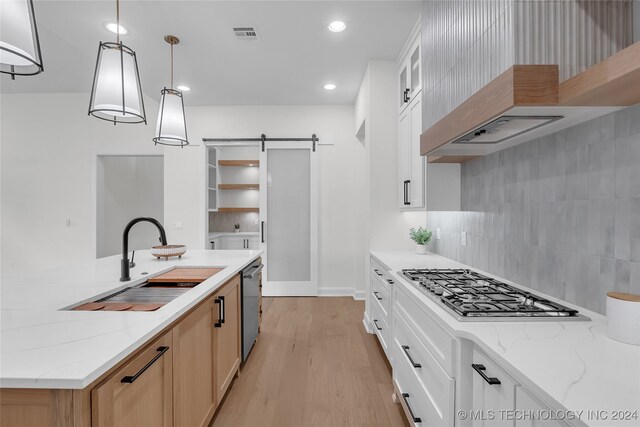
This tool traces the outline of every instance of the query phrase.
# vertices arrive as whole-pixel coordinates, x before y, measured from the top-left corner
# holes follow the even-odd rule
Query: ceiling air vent
[[[242,40],[248,41],[257,40],[257,33],[255,27],[234,27],[233,29],[237,39]]]

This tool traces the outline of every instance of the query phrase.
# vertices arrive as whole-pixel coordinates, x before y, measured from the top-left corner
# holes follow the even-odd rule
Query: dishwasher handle
[[[261,264],[251,271],[246,273],[243,273],[243,278],[252,280],[256,278],[257,276],[262,270],[264,266],[265,265]]]

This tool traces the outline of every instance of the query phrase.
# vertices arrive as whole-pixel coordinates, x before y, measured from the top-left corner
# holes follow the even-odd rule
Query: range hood
[[[460,163],[534,139],[640,102],[640,42],[619,52],[587,70],[560,84],[557,65],[514,65],[477,92],[421,135],[421,154],[426,155],[430,163]]]

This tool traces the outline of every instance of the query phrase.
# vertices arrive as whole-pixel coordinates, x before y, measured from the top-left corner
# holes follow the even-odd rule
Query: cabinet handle
[[[471,366],[488,384],[493,385],[500,385],[501,381],[497,378],[493,377],[488,377],[484,372],[486,369],[484,365],[480,364],[472,364]]]
[[[219,305],[219,309],[218,313],[219,313],[218,321],[213,325],[216,327],[221,327],[222,325],[225,321],[225,309],[224,296],[220,296],[214,300],[214,303]]]
[[[390,279],[386,279],[388,283],[392,285],[396,283],[394,281]]]
[[[156,351],[158,352],[154,357],[133,376],[126,376],[122,378],[121,383],[128,383],[128,384],[132,383],[139,377],[165,353],[169,350],[169,346],[162,346],[158,347]]]
[[[415,416],[411,407],[407,399],[411,396],[407,393],[402,393],[402,397],[409,411],[411,417],[414,423],[421,423],[421,418]]]
[[[377,322],[377,319],[373,319],[373,322],[377,330],[381,331],[382,330],[384,329],[380,327],[379,326]]]
[[[404,90],[403,95],[403,99],[405,103],[409,102],[410,100],[410,95],[409,97],[410,89],[408,88]]]
[[[264,233],[265,221],[262,221],[261,224],[261,242],[263,243],[265,242]]]
[[[377,300],[381,301],[382,299],[383,298],[379,296],[377,291],[374,291],[373,293],[375,296]]]
[[[378,271],[380,270],[374,269],[374,272],[379,276],[383,276],[383,274]]]
[[[411,180],[405,180],[404,183],[404,205],[410,205],[409,195],[409,191],[408,189],[410,181]]]
[[[408,351],[410,348],[410,347],[406,345],[403,345],[401,346],[405,354],[410,362],[413,366],[415,368],[421,368],[421,364],[414,361]]]

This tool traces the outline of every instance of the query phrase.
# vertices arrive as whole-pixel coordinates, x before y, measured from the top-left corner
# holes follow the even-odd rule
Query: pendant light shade
[[[161,95],[160,106],[155,136],[152,140],[157,144],[183,147],[189,144],[187,137],[186,124],[186,120],[184,110],[183,95],[181,91],[173,89],[173,46],[179,43],[179,39],[171,35],[166,35],[164,40],[171,45],[171,88],[163,88]]]
[[[43,72],[43,65],[33,5],[32,0],[0,0],[0,72],[7,74],[23,76],[35,75]]]
[[[101,119],[118,123],[146,123],[146,118],[135,51],[121,43],[101,42],[99,46],[95,72],[90,101],[89,114]]]
[[[188,145],[186,126],[186,120],[184,110],[183,95],[179,90],[169,89],[165,87],[161,92],[161,99],[155,137],[153,139],[156,144],[180,146]]]
[[[98,52],[95,71],[90,99],[89,114],[100,119],[110,121],[114,123],[146,123],[146,117],[136,56],[135,52],[130,48],[122,44],[117,32],[116,42],[100,42]],[[119,28],[119,0],[116,0],[116,28]]]

